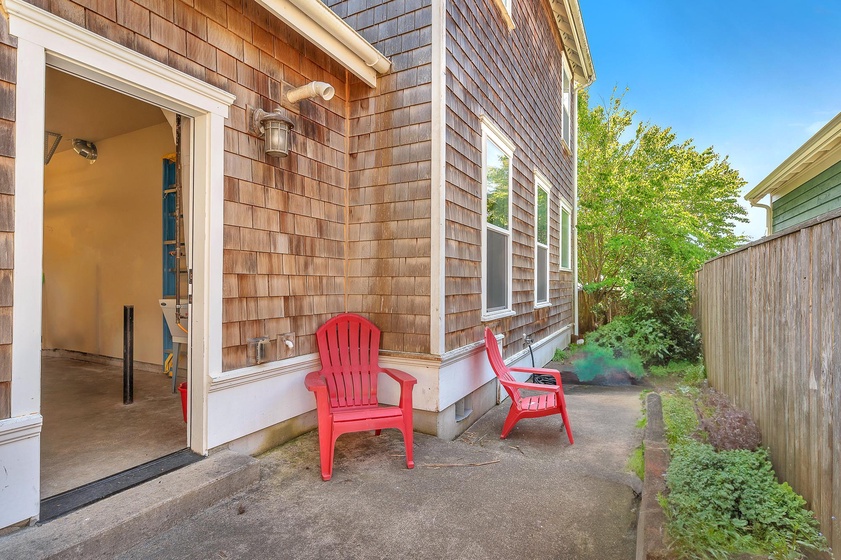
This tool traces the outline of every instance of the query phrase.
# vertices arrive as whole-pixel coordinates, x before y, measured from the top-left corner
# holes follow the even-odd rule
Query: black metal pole
[[[133,404],[133,356],[134,334],[134,309],[132,305],[124,306],[124,335],[123,340],[124,344],[123,359],[123,401],[124,405]]]

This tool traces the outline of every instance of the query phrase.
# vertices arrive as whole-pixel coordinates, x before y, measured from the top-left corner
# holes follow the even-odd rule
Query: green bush
[[[827,541],[820,533],[814,515],[805,508],[805,501],[785,483],[778,484],[766,450],[751,451],[741,450],[716,452],[711,445],[685,439],[682,444],[672,448],[672,458],[667,474],[668,496],[660,500],[669,519],[668,532],[672,546],[682,558],[702,559],[727,558],[740,553],[761,554],[777,560],[800,559],[804,550],[827,550]]]
[[[638,356],[643,364],[660,363],[668,358],[672,344],[655,320],[634,321],[630,316],[620,316],[586,336],[587,343],[613,349],[622,356]]]
[[[644,359],[647,364],[663,364],[671,360],[686,360],[695,361],[700,355],[700,338],[695,320],[689,313],[694,291],[692,281],[673,269],[666,266],[657,266],[648,264],[639,267],[633,272],[631,284],[626,288],[624,302],[625,314],[633,325],[638,325],[637,331],[652,344],[660,343],[666,346],[654,352],[650,351],[650,359]]]

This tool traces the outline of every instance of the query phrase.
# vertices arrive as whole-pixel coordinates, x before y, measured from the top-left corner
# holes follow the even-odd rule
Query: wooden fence
[[[768,448],[779,477],[803,495],[820,520],[823,531],[835,551],[841,551],[841,212],[834,213],[768,237],[705,263],[696,276],[698,292],[697,308],[709,382],[713,387],[729,395],[736,405],[750,411],[762,432],[764,445]]]

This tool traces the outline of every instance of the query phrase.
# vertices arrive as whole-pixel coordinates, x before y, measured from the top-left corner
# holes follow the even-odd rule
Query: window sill
[[[570,267],[559,267],[559,271],[562,272],[572,272],[572,268]]]
[[[514,316],[515,312],[512,310],[503,310],[497,311],[483,313],[481,319],[482,322],[487,322],[507,317]]]
[[[505,5],[503,0],[494,0],[494,1],[498,8],[503,19],[508,27],[509,31],[514,31],[515,27],[512,17]]]
[[[545,302],[539,302],[534,305],[534,309],[540,309],[547,308],[551,307],[551,303],[547,301]]]
[[[566,139],[562,139],[561,145],[566,155],[571,156],[573,155],[571,147],[567,143]]]

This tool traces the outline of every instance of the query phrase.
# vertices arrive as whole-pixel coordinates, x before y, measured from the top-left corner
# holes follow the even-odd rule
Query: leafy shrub
[[[695,361],[700,355],[700,338],[695,320],[689,313],[694,290],[693,282],[673,268],[646,264],[636,268],[632,275],[632,281],[625,291],[624,307],[627,317],[642,330],[653,328],[661,340],[667,343],[667,347],[659,352],[652,354],[652,358],[645,363],[662,364],[669,360],[686,360]]]
[[[705,430],[708,436],[707,440],[717,451],[742,449],[751,451],[757,449],[761,443],[761,434],[759,429],[748,412],[737,408],[732,405],[724,394],[710,390],[704,394],[703,402],[712,413],[701,419],[701,428]]]
[[[646,374],[639,357],[633,355],[622,349],[613,349],[594,344],[586,344],[574,362],[575,372],[580,381],[592,381],[595,377],[613,372],[627,372],[631,377],[641,378]]]
[[[666,336],[661,327],[655,320],[634,321],[630,316],[620,316],[586,336],[587,343],[613,349],[617,352],[625,356],[637,355],[644,364],[661,363],[667,359],[673,344]]]
[[[805,501],[786,484],[778,484],[766,450],[740,450],[716,452],[711,445],[688,440],[674,449],[666,478],[670,493],[660,500],[669,519],[668,534],[680,557],[698,559],[727,558],[740,553],[767,554],[774,559],[800,559],[804,550],[827,550],[827,544],[812,513],[805,509]]]

